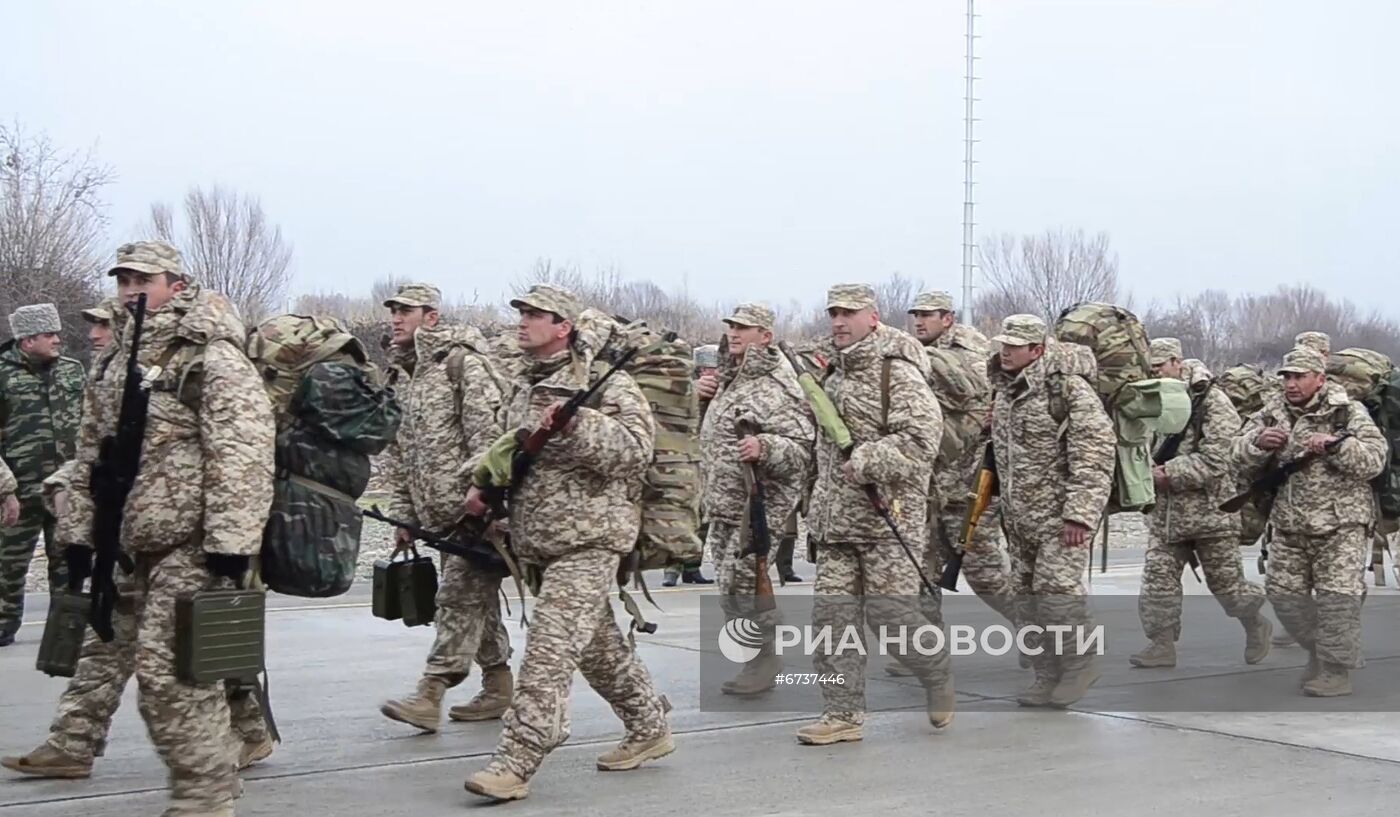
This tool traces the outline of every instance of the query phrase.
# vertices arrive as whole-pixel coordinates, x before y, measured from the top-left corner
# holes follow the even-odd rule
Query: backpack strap
[[[881,381],[881,398],[882,418],[881,425],[883,429],[888,430],[888,421],[890,398],[890,392],[893,358],[885,357],[882,362]]]

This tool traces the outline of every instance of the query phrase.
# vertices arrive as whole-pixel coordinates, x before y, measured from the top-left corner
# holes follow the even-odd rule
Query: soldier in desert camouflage
[[[814,428],[794,372],[772,344],[774,312],[763,304],[743,303],[726,319],[726,359],[720,361],[700,436],[706,476],[703,503],[710,524],[707,545],[716,562],[716,571],[727,617],[746,617],[762,625],[768,636],[758,657],[746,663],[739,676],[723,685],[725,694],[752,695],[772,688],[781,663],[773,651],[771,628],[777,624],[776,617],[760,614],[752,603],[757,588],[756,557],[740,555],[750,542],[743,536],[749,499],[745,469],[752,466],[763,485],[769,531],[779,530],[798,504],[810,462]],[[710,389],[702,378],[701,395]]]
[[[813,626],[841,633],[850,629],[906,627],[906,634],[930,625],[919,600],[923,583],[918,551],[926,540],[927,507],[932,468],[942,432],[941,410],[927,383],[926,356],[916,339],[881,322],[873,288],[862,283],[833,285],[828,292],[827,309],[831,324],[830,366],[823,387],[852,435],[854,445],[847,459],[835,443],[822,434],[816,444],[817,475],[808,523],[817,558]],[[818,673],[834,681],[821,685],[824,702],[822,718],[797,730],[802,744],[819,745],[862,740],[865,715],[865,655],[818,653],[813,658]],[[923,654],[907,643],[891,650],[924,686],[929,722],[939,730],[953,720],[954,692],[950,658],[946,650]],[[865,485],[873,485],[911,551],[907,553],[868,497]]]
[[[1247,476],[1257,476],[1265,470],[1309,456],[1317,459],[1292,475],[1275,495],[1269,521],[1275,532],[1265,584],[1267,596],[1288,633],[1309,652],[1309,665],[1303,676],[1302,691],[1309,696],[1330,697],[1351,693],[1350,672],[1364,665],[1360,647],[1360,608],[1365,588],[1362,573],[1377,512],[1374,494],[1368,482],[1383,470],[1389,446],[1364,407],[1350,399],[1342,387],[1327,381],[1324,357],[1312,349],[1300,347],[1288,352],[1279,371],[1284,383],[1283,394],[1270,396],[1263,409],[1251,417],[1233,447],[1233,455]]]
[[[450,530],[463,512],[462,504],[470,484],[470,475],[463,470],[467,460],[485,450],[500,432],[497,416],[508,385],[494,369],[486,339],[474,327],[449,325],[441,321],[441,293],[435,286],[420,283],[404,285],[383,304],[391,311],[391,379],[405,413],[395,442],[386,449],[383,466],[392,489],[388,515],[434,531]],[[414,694],[382,704],[381,714],[433,734],[440,727],[444,692],[466,680],[473,658],[482,669],[482,689],[471,702],[450,708],[449,717],[456,722],[499,719],[511,702],[513,680],[509,664],[510,644],[499,610],[500,578],[486,573],[461,556],[444,554],[441,581],[436,598],[435,638]],[[396,530],[396,550],[407,549],[413,540],[407,530]]]
[[[590,407],[583,407],[545,446],[528,475],[511,489],[509,522],[514,553],[540,577],[513,705],[505,714],[501,739],[490,762],[464,782],[466,790],[497,801],[523,799],[546,756],[569,738],[569,700],[573,674],[578,670],[622,720],[627,734],[617,747],[596,758],[599,771],[628,771],[675,751],[664,700],[656,693],[648,671],[619,628],[607,596],[624,555],[632,551],[639,537],[642,478],[652,458],[656,423],[643,393],[630,376],[620,370],[603,384]],[[518,340],[528,358],[503,414],[505,429],[553,429],[556,410],[563,400],[588,386],[591,361],[576,342],[575,326],[583,310],[572,292],[542,283],[510,302],[520,313]],[[479,515],[487,512],[479,488],[472,487],[467,510]]]

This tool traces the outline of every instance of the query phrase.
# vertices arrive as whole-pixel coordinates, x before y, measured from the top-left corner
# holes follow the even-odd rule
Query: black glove
[[[244,555],[232,555],[216,553],[206,553],[206,564],[211,573],[216,576],[231,579],[237,583],[249,569],[251,557]]]
[[[92,546],[71,544],[64,548],[64,556],[68,577],[68,588],[70,592],[80,592],[84,581],[92,576],[94,552]]]

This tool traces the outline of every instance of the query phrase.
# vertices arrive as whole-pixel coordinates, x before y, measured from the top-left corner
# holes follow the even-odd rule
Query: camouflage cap
[[[1150,363],[1154,365],[1166,363],[1173,359],[1184,359],[1183,347],[1179,339],[1168,337],[1153,338],[1150,347]]]
[[[718,353],[719,349],[718,345],[712,344],[695,347],[693,354],[694,365],[697,369],[708,368],[718,368]]]
[[[992,338],[992,342],[1006,346],[1023,346],[1041,344],[1045,342],[1047,330],[1046,323],[1039,316],[1027,314],[1018,314],[1009,316],[1003,320],[1002,333]]]
[[[575,296],[568,290],[548,284],[535,284],[528,291],[509,302],[510,306],[517,309],[530,308],[553,313],[570,322],[577,324],[582,308]]]
[[[84,319],[92,323],[111,324],[113,317],[112,307],[105,302],[103,304],[82,310],[81,314]]]
[[[911,314],[917,312],[954,311],[953,300],[949,293],[941,291],[931,291],[917,294],[913,306],[907,311]]]
[[[1330,353],[1330,338],[1328,334],[1318,331],[1305,331],[1298,334],[1295,338],[1295,346],[1307,348],[1314,350],[1325,356]]]
[[[21,306],[8,317],[13,338],[19,339],[47,333],[58,333],[62,331],[60,318],[56,307],[50,303]]]
[[[400,286],[395,294],[383,302],[384,307],[392,307],[396,305],[407,307],[424,307],[436,310],[440,309],[442,299],[440,290],[436,287],[426,283],[408,283]]]
[[[729,317],[722,320],[727,324],[749,327],[757,327],[771,331],[775,322],[775,317],[773,311],[765,305],[760,303],[741,303],[736,307],[734,313]]]
[[[125,243],[116,250],[116,264],[108,271],[108,275],[112,276],[123,270],[136,272],[145,275],[173,274],[184,278],[188,278],[180,252],[169,242],[158,240]]]
[[[877,303],[874,290],[870,285],[862,283],[835,284],[828,290],[827,309],[836,308],[858,310],[877,307]]]
[[[1303,346],[1299,346],[1287,353],[1283,359],[1283,365],[1277,370],[1281,373],[1324,373],[1326,369],[1326,364],[1323,357],[1317,350]]]

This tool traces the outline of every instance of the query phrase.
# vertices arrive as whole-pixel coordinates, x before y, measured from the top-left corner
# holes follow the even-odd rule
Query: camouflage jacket
[[[198,540],[204,552],[238,555],[257,555],[272,503],[276,423],[260,376],[243,351],[246,333],[233,305],[223,296],[192,285],[159,310],[146,316],[138,362],[145,370],[166,361],[150,393],[148,418],[140,468],[124,510],[122,545],[130,553],[162,553]],[[72,485],[87,486],[100,439],[115,432],[130,351],[131,334],[124,330],[103,353],[86,390],[76,463],[71,476]],[[93,507],[87,490],[69,491],[73,530],[91,531]]]
[[[705,478],[703,500],[706,519],[734,525],[742,524],[747,501],[743,463],[739,462],[737,448],[742,435],[735,429],[739,420],[750,420],[757,428],[762,454],[756,470],[765,490],[766,510],[770,530],[780,530],[800,500],[811,460],[814,426],[807,413],[805,400],[795,374],[777,349],[750,347],[737,365],[731,357],[721,362],[719,392],[710,400],[700,434]]]
[[[1238,535],[1241,526],[1240,515],[1220,512],[1219,507],[1236,493],[1237,482],[1231,452],[1235,434],[1240,430],[1241,420],[1229,398],[1221,389],[1211,386],[1213,376],[1204,366],[1188,362],[1184,377],[1192,392],[1193,412],[1175,456],[1165,464],[1169,485],[1165,493],[1159,489],[1151,520],[1154,535],[1163,543],[1176,543],[1208,537],[1232,537]]]
[[[1051,360],[1057,353],[1051,344],[1044,357],[1028,366],[999,389],[994,402],[991,434],[998,473],[1003,514],[1008,528],[1026,531],[1061,527],[1065,521],[1072,521],[1093,529],[1099,524],[1109,498],[1115,466],[1116,434],[1093,386],[1078,376],[1052,373]],[[1051,410],[1057,390],[1064,402],[1064,428]]]
[[[941,410],[927,383],[927,357],[918,342],[900,330],[881,324],[866,338],[832,355],[823,387],[850,431],[854,445],[849,461],[856,475],[853,482],[842,474],[844,462],[840,450],[822,434],[816,444],[817,475],[810,502],[809,534],[818,542],[896,544],[895,537],[871,505],[862,485],[874,483],[907,543],[920,543],[926,540],[927,506],[932,467],[938,451],[943,422]],[[889,389],[885,394],[882,383],[888,359]]]
[[[13,339],[0,346],[0,449],[4,454],[0,466],[0,496],[15,494],[21,501],[38,499],[41,481],[74,456],[85,380],[84,367],[77,361],[63,356],[45,367],[33,366]]]
[[[383,467],[392,492],[389,504],[390,515],[436,531],[448,529],[462,515],[471,473],[463,468],[473,456],[486,450],[501,433],[498,414],[504,402],[506,385],[484,353],[487,344],[481,333],[471,326],[441,326],[416,330],[413,347],[392,350],[390,383],[396,390],[403,414],[397,437],[384,451]]]
[[[595,394],[590,407],[580,408],[573,431],[553,436],[524,480],[512,490],[509,525],[513,550],[524,561],[546,563],[565,554],[583,549],[601,549],[623,554],[633,551],[640,531],[642,480],[652,459],[655,422],[646,399],[631,376],[619,370]],[[523,368],[504,414],[506,431],[536,428],[545,409],[588,386],[587,361],[579,361],[567,350],[547,360],[531,362]]]
[[[1369,481],[1383,471],[1389,447],[1365,408],[1349,399],[1342,387],[1330,382],[1305,407],[1293,407],[1278,393],[1269,395],[1262,410],[1252,416],[1234,442],[1233,453],[1244,477],[1254,479],[1276,464],[1290,462],[1306,453],[1306,441],[1313,433],[1332,434],[1348,429],[1354,436],[1342,442],[1334,452],[1294,474],[1275,495],[1270,520],[1277,532],[1310,535],[1325,535],[1347,525],[1371,526],[1378,511]],[[1289,440],[1281,450],[1268,453],[1255,444],[1263,428],[1276,426],[1291,430]]]
[[[977,444],[990,412],[992,391],[987,372],[987,362],[991,354],[990,344],[983,334],[971,326],[957,323],[926,348],[930,356],[930,383],[943,409],[944,425],[940,446],[940,455],[934,473],[935,494],[941,504],[956,506],[962,504],[980,463],[983,446]],[[964,393],[953,395],[937,373],[940,367],[934,355],[950,354],[958,366],[958,372],[965,380],[960,384]]]

